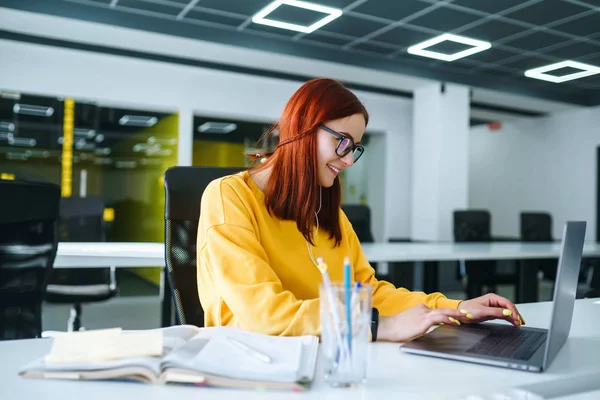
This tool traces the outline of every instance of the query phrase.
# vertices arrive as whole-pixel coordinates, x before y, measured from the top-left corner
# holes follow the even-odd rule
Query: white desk
[[[364,400],[369,399],[406,399],[435,400],[453,398],[458,395],[503,390],[513,387],[553,381],[575,375],[598,371],[600,377],[600,330],[600,304],[595,304],[596,300],[577,300],[570,337],[546,373],[525,372],[406,354],[399,351],[399,345],[392,343],[376,343],[371,345],[367,385],[357,389],[335,389],[327,387],[322,380],[322,371],[320,363],[317,368],[317,378],[310,390],[302,393],[259,392],[176,386],[167,387],[121,382],[93,382],[40,380],[24,379],[17,376],[18,369],[28,362],[45,354],[50,348],[50,339],[41,339],[0,342],[0,352],[2,359],[0,366],[0,387],[6,399],[38,399],[59,400],[83,397],[87,400],[128,399],[142,398],[146,400],[165,399],[191,400],[206,399],[278,399],[283,398]],[[547,328],[549,321],[551,303],[524,304],[519,307],[530,326]],[[592,398],[582,394],[565,398],[574,400]],[[600,391],[600,378],[591,383]]]
[[[54,264],[54,268],[86,268],[115,266],[119,268],[144,267],[165,267],[165,252],[163,243],[144,243],[90,242],[60,242],[58,245],[57,255]]]
[[[368,260],[372,262],[398,262],[477,260],[524,259],[559,257],[560,243],[492,242],[488,243],[362,243],[362,248]],[[165,266],[164,255],[164,244],[160,243],[59,243],[57,255],[54,266],[58,268],[83,267],[100,267],[113,265],[117,267],[135,267],[152,266],[161,267]],[[600,243],[585,243],[583,255],[589,257],[600,257]]]
[[[560,250],[560,242],[550,243],[504,242],[492,242],[488,243],[362,243],[362,249],[370,262],[434,261],[479,260],[506,260],[516,259],[520,260],[529,259],[551,258],[558,257]],[[600,243],[589,242],[584,245],[583,257],[600,257]]]
[[[362,247],[367,259],[372,262],[425,262],[422,290],[426,292],[439,292],[437,261],[476,260],[521,260],[558,257],[561,243],[493,242],[486,243],[363,243]],[[119,268],[144,267],[156,267],[165,268],[164,243],[68,243],[59,243],[54,268],[85,268],[115,266]],[[521,275],[519,292],[523,302],[537,301],[537,290],[531,290],[537,283],[537,271],[530,268],[520,268]],[[160,291],[162,302],[162,324],[166,327],[171,319],[171,302],[163,299],[169,299],[168,283],[163,274],[161,278]],[[583,255],[589,257],[600,257],[600,244],[590,242],[585,245]]]

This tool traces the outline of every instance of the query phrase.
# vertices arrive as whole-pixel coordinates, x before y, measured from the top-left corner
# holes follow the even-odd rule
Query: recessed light
[[[600,67],[569,60],[560,62],[536,68],[525,71],[525,76],[536,79],[544,80],[555,83],[559,83],[581,78],[600,73]],[[557,75],[547,74],[547,72],[561,69],[563,68],[567,68],[580,70],[580,72],[575,72],[565,75]]]
[[[11,132],[14,131],[15,127],[14,123],[8,122],[4,122],[0,121],[0,130],[3,130]]]
[[[203,133],[226,134],[231,132],[237,129],[237,124],[233,123],[217,122],[205,122],[197,128],[198,132]]]
[[[146,127],[150,127],[154,125],[158,122],[158,118],[154,117],[134,115],[125,115],[119,119],[119,124],[125,126],[133,126]]]
[[[21,114],[35,116],[44,117],[48,117],[52,116],[54,112],[54,108],[45,106],[41,106],[25,104],[16,103],[13,107],[13,112],[17,114]]]
[[[74,136],[85,136],[85,137],[90,139],[92,138],[96,135],[96,131],[94,129],[78,128],[74,128],[73,131]]]
[[[340,9],[329,7],[309,2],[297,0],[275,0],[252,17],[252,21],[259,24],[306,33],[310,33],[334,20],[342,15],[343,11]],[[286,5],[322,13],[328,15],[308,26],[301,25],[265,18],[272,12],[282,5]]]
[[[446,33],[412,46],[407,49],[407,52],[411,54],[447,61],[453,61],[491,48],[491,43],[470,38]],[[450,41],[467,45],[471,47],[461,51],[451,54],[442,53],[430,50],[426,50],[427,48],[446,41]]]

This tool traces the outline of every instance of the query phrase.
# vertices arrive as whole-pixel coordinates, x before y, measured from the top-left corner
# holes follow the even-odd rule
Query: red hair
[[[264,188],[266,206],[271,214],[282,220],[295,220],[298,228],[308,242],[314,246],[312,233],[316,225],[315,214],[318,210],[320,193],[317,170],[317,142],[316,135],[320,124],[356,114],[362,114],[368,124],[368,114],[365,107],[354,94],[339,82],[331,79],[320,78],[311,80],[302,85],[291,97],[284,108],[279,122],[274,128],[279,130],[279,143],[275,151],[266,162],[254,168],[259,169],[272,167],[270,177]],[[322,197],[321,210],[318,215],[320,228],[330,233],[330,238],[335,238],[335,246],[339,245],[342,237],[339,221],[339,211],[341,204],[341,185],[337,176],[331,188],[322,188]]]

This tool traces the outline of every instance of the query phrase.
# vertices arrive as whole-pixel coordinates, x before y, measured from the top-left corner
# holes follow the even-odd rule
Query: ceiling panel
[[[600,30],[600,12],[598,12],[593,14],[582,17],[575,20],[570,21],[554,26],[553,29],[575,35],[580,36],[597,35]]]
[[[491,0],[493,1],[485,0],[455,0],[454,4],[466,7],[472,9],[493,14],[500,12],[513,7],[518,6],[523,4],[524,0]]]
[[[125,7],[137,10],[141,10],[171,16],[176,16],[182,11],[184,6],[175,4],[166,3],[170,5],[163,4],[151,3],[145,1],[137,0],[119,0],[116,7]]]
[[[361,4],[351,11],[355,12],[395,21],[401,20],[423,10],[432,5],[424,2],[413,0],[402,0],[400,1],[394,1],[390,2],[380,1],[368,1]]]
[[[429,39],[433,36],[430,34],[421,32],[403,27],[396,27],[386,32],[376,36],[375,40],[395,45],[407,47],[424,41]]]
[[[219,15],[212,13],[208,13],[200,11],[193,9],[188,12],[185,16],[186,20],[200,21],[204,21],[212,23],[216,23],[232,27],[236,27],[243,23],[245,19],[238,17]]]
[[[571,40],[545,31],[532,31],[525,35],[517,38],[502,41],[502,44],[521,49],[532,51],[536,51],[543,48],[568,42]]]
[[[384,23],[367,20],[350,16],[343,16],[333,21],[322,28],[321,29],[325,31],[343,34],[356,37],[360,37],[371,33],[386,26]]]
[[[570,42],[569,45],[551,50],[543,51],[544,54],[546,54],[565,59],[575,59],[585,58],[592,54],[600,52],[600,44],[598,45],[590,43],[582,42]]]
[[[507,37],[523,32],[528,29],[517,25],[504,22],[497,20],[489,20],[484,23],[465,30],[461,30],[459,34],[473,38],[493,42],[504,39]]]
[[[545,25],[556,21],[574,16],[585,12],[589,12],[591,10],[585,7],[559,0],[545,0],[508,14],[507,17],[520,21],[536,25]]]
[[[410,22],[411,24],[418,25],[431,29],[446,32],[456,29],[473,22],[479,19],[481,17],[452,9],[440,7],[430,12],[411,21]]]

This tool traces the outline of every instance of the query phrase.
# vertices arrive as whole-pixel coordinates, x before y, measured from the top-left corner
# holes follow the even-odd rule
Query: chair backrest
[[[60,242],[105,242],[104,207],[104,200],[98,197],[66,197],[60,199],[59,238]],[[52,271],[49,283],[53,285],[67,285],[74,286],[103,284],[109,286],[111,279],[110,267],[104,268],[70,268],[56,269]],[[83,298],[78,294],[65,292],[58,295],[54,293],[48,293],[47,300],[53,302],[58,301],[57,296],[63,301],[74,300]]]
[[[60,187],[53,184],[18,181],[0,181],[0,339],[32,338],[41,336],[41,306],[49,274],[55,260],[58,242],[57,224],[59,213]]]
[[[222,177],[240,172],[245,168],[215,167],[173,167],[166,171],[164,180],[165,192],[165,257],[168,281],[170,285],[179,323],[203,326],[204,322],[204,313],[198,296],[196,246],[197,234],[200,211],[200,202],[205,189],[211,181]]]
[[[104,210],[104,200],[98,197],[67,197],[60,200],[60,222],[59,227],[60,241],[67,242],[100,242],[105,241]]]
[[[360,242],[367,243],[374,242],[371,225],[371,215],[370,208],[366,205],[343,204],[341,207],[352,225],[354,230],[356,233]]]
[[[542,242],[548,242],[553,240],[552,235],[552,218],[549,213],[541,212],[522,212],[520,215],[520,221],[521,241]]]
[[[453,213],[453,224],[454,240],[457,242],[483,242],[491,240],[491,216],[488,210],[455,210]]]

